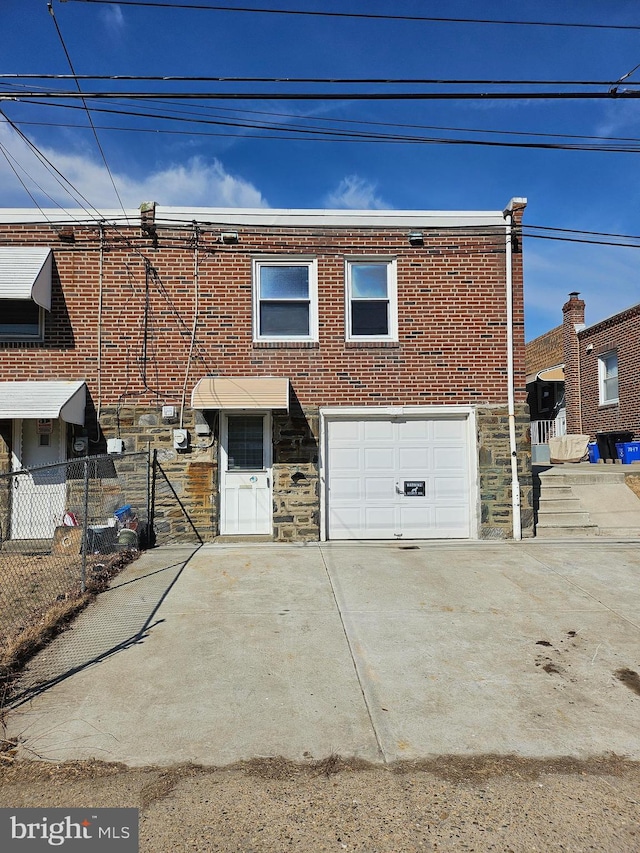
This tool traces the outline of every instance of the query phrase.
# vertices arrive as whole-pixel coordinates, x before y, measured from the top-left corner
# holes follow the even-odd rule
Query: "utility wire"
[[[253,129],[266,131],[266,133],[183,130],[125,127],[110,125],[95,125],[101,130],[130,133],[177,135],[222,138],[272,140],[298,142],[309,142],[355,144],[455,145],[539,150],[578,151],[604,153],[640,153],[640,139],[636,140],[637,145],[609,145],[590,143],[574,143],[566,144],[547,142],[513,142],[497,140],[463,139],[436,137],[385,136],[362,133],[356,135],[349,131],[311,130],[283,128],[281,133],[275,133],[276,128],[257,126]],[[20,126],[39,126],[90,130],[85,125],[39,122],[20,122]],[[233,123],[209,121],[209,124],[231,124]],[[252,126],[238,124],[239,128]]]
[[[61,0],[61,2],[79,2],[109,5],[188,10],[266,14],[376,20],[391,20],[421,22],[496,25],[594,29],[601,30],[640,30],[640,25],[559,22],[549,21],[529,21],[501,19],[406,15],[398,15],[323,11],[243,7],[235,6],[201,5],[186,3],[162,3],[149,0]]]
[[[54,165],[20,129],[1,109],[0,114],[14,131],[26,144],[45,168],[53,177],[63,190],[93,220],[90,210],[92,208],[98,218],[96,221],[100,221],[100,214],[82,194]],[[57,206],[64,211],[64,208],[58,204]],[[82,203],[83,201],[87,206],[86,208]]]
[[[615,82],[620,83],[629,77],[639,66],[637,66],[617,81],[606,80],[538,79],[443,78],[341,78],[295,77],[221,76],[134,75],[92,75],[0,73],[0,80],[70,80],[146,81],[165,82],[232,82],[289,83],[293,84],[308,83],[317,84],[434,85],[577,85],[608,86]]]
[[[391,93],[333,92],[262,93],[248,92],[85,92],[60,92],[10,91],[0,93],[0,100],[22,100],[28,98],[43,98],[48,100],[65,99],[108,99],[125,98],[135,100],[265,100],[273,101],[290,100],[390,101],[453,100],[573,100],[598,99],[634,99],[640,97],[640,90],[624,90],[620,91],[574,92],[398,92]]]
[[[213,119],[187,119],[144,112],[95,108],[93,112],[104,112],[117,115],[159,119],[165,121],[202,124],[208,126],[237,128],[239,132],[210,132],[191,130],[171,130],[152,128],[120,127],[105,125],[99,129],[154,134],[163,133],[176,135],[205,136],[275,140],[346,143],[429,144],[478,146],[546,150],[587,151],[607,153],[640,153],[640,139],[612,140],[607,145],[589,141],[585,142],[509,141],[499,140],[466,139],[386,133],[373,133],[369,131],[345,130],[333,128],[308,128],[302,125],[258,124],[248,122]],[[64,126],[82,129],[81,125],[64,125],[59,123],[20,122],[25,125]],[[65,108],[74,109],[71,104]],[[608,142],[605,136],[601,142]]]
[[[9,167],[33,203],[38,209],[45,219],[49,222],[49,218],[29,189],[19,173],[18,168],[22,169],[2,143],[0,143],[0,151],[3,155]],[[37,185],[40,190],[44,194],[55,204],[54,200]]]
[[[111,183],[116,196],[126,219],[126,212],[109,166],[96,129],[93,122],[90,111],[85,100],[70,56],[65,43],[53,9],[52,0],[49,0],[47,6],[71,71],[76,83],[77,89],[80,96],[99,151]]]

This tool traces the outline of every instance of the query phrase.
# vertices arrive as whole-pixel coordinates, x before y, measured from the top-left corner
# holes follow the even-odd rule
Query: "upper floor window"
[[[618,402],[618,356],[617,352],[610,352],[602,355],[598,358],[599,380],[599,401],[600,405],[604,405]]]
[[[0,299],[0,339],[15,340],[41,340],[43,333],[44,310],[37,304],[31,300],[13,299]]]
[[[286,340],[316,341],[318,336],[317,301],[317,277],[315,260],[276,260],[254,261],[254,340]]]
[[[395,260],[349,260],[346,267],[346,340],[397,340],[397,299],[396,266]]]

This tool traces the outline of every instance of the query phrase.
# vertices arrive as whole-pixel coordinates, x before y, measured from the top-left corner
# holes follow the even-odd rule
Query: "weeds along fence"
[[[104,588],[112,576],[136,556],[138,549],[181,542],[201,541],[180,500],[177,489],[151,452],[88,457],[0,475],[0,650],[28,628],[62,619],[86,600],[86,595]]]

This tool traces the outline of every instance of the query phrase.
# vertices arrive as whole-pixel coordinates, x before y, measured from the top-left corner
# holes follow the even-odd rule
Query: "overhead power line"
[[[28,98],[43,98],[49,100],[72,99],[105,99],[126,98],[134,100],[266,100],[272,101],[285,100],[313,101],[324,100],[403,101],[438,100],[568,100],[611,99],[634,99],[640,97],[640,90],[625,90],[619,91],[575,92],[400,92],[389,93],[335,92],[274,92],[262,93],[244,92],[89,92],[7,91],[0,93],[0,101],[17,100]]]
[[[592,142],[566,143],[463,139],[448,137],[414,136],[398,134],[377,134],[369,132],[342,131],[328,128],[318,129],[300,127],[272,126],[226,121],[216,121],[210,119],[199,123],[216,126],[237,127],[239,132],[181,130],[96,125],[96,129],[122,132],[195,136],[221,137],[337,143],[440,144],[548,150],[579,151],[622,153],[640,153],[640,139],[635,140],[636,144],[605,144]],[[84,125],[46,122],[19,122],[19,126],[39,126],[90,129]],[[189,121],[170,117],[159,117],[165,120]],[[118,114],[131,115],[125,112],[112,111]],[[263,131],[259,133],[245,132],[247,130]],[[147,113],[136,114],[140,117],[147,117]]]
[[[621,82],[633,73],[629,72],[624,78],[617,80],[510,79],[456,78],[353,78],[331,77],[327,78],[309,77],[298,77],[218,76],[154,75],[128,75],[116,74],[106,75],[92,74],[72,75],[66,74],[0,73],[0,80],[74,80],[143,81],[166,82],[244,82],[306,84],[356,84],[379,85],[524,85],[547,86],[551,85],[606,86]],[[627,85],[640,85],[630,81]]]
[[[116,185],[104,151],[101,144],[88,107],[80,86],[72,61],[56,18],[51,0],[48,1],[48,9],[52,19],[58,36],[69,66],[76,84],[78,93],[81,98],[98,149],[115,194],[120,206],[124,212],[124,206]]]
[[[179,10],[191,10],[215,12],[261,14],[373,20],[466,24],[564,28],[574,28],[604,30],[640,30],[640,25],[543,21],[538,20],[532,21],[508,19],[477,18],[363,13],[347,12],[333,12],[317,10],[281,9],[182,3],[164,3],[151,0],[61,0],[61,2],[77,2],[110,5],[142,7]]]

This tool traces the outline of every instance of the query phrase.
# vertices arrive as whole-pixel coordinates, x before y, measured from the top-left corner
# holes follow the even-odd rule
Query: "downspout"
[[[513,265],[512,250],[513,204],[513,199],[503,214],[506,220],[505,238],[506,260],[507,364],[508,423],[509,435],[509,446],[511,469],[513,540],[522,540],[521,509],[521,499],[517,463],[517,448],[515,426],[515,409],[513,327]]]

